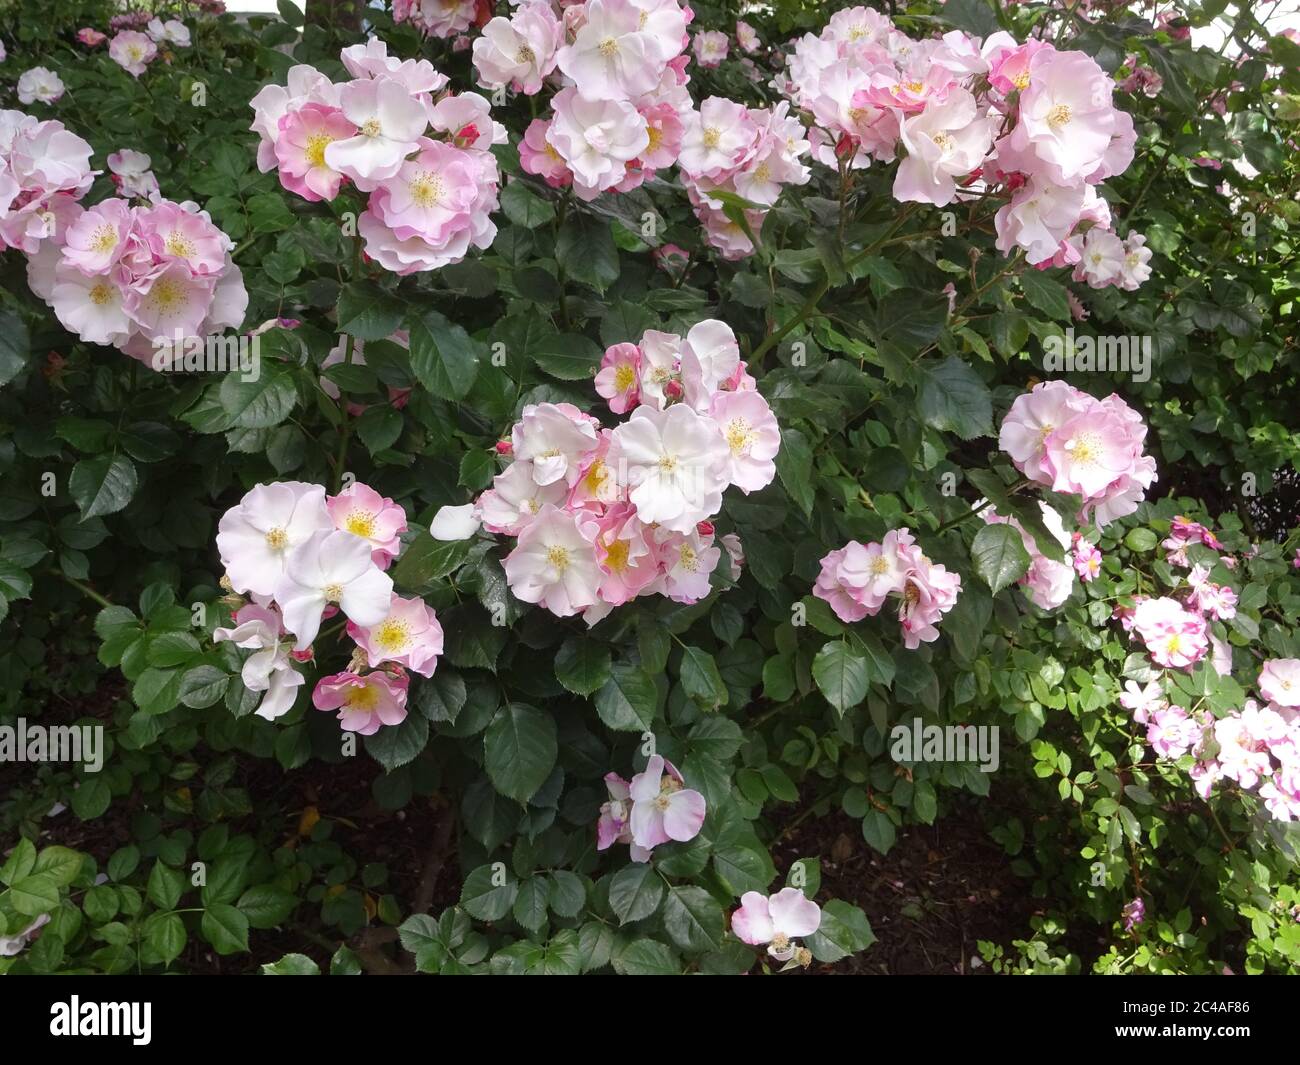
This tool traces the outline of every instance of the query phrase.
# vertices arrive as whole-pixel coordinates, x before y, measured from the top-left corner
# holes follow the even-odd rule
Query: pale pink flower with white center
[[[721,506],[721,494],[727,483],[725,469],[728,447],[713,422],[682,403],[661,412],[645,406],[636,408],[629,420],[619,425],[613,432],[622,459],[626,461],[631,500],[643,522],[658,523],[673,531],[688,533],[699,522],[717,513]]]
[[[1201,659],[1208,649],[1207,628],[1203,618],[1187,610],[1176,600],[1166,597],[1148,598],[1137,605],[1133,617],[1133,627],[1143,641],[1152,658],[1158,665],[1169,668],[1188,668]]]
[[[347,120],[358,130],[355,136],[332,142],[325,148],[324,161],[331,168],[353,179],[363,191],[371,191],[379,181],[396,176],[408,155],[416,150],[418,141],[428,126],[428,115],[424,102],[412,95],[403,84],[387,76],[345,83],[339,90],[339,106]]]
[[[661,571],[660,583],[656,587],[660,593],[677,602],[694,603],[706,597],[710,591],[710,575],[721,557],[721,549],[713,545],[712,535],[702,536],[697,527],[685,534],[660,528],[655,535]]]
[[[110,58],[121,66],[134,77],[138,78],[144,73],[148,65],[157,55],[157,46],[146,34],[131,30],[125,30],[115,35],[109,43],[108,52]]]
[[[1055,474],[1051,488],[1057,492],[1077,494],[1087,498],[1099,495],[1132,465],[1132,446],[1127,424],[1091,407],[1064,422],[1045,441],[1045,450]]]
[[[151,170],[151,158],[147,154],[128,149],[124,149],[107,156],[107,164],[115,179],[114,183],[123,195],[151,200],[161,193],[156,177]]]
[[[196,276],[183,261],[173,260],[152,275],[139,279],[126,293],[124,307],[144,338],[151,341],[157,338],[189,337],[198,335],[213,300],[216,278]]]
[[[740,365],[739,348],[734,332],[726,323],[716,319],[709,319],[693,325],[686,336],[680,352],[681,382],[684,400],[699,412],[706,412],[716,393],[723,384],[731,379]]]
[[[1066,186],[1051,184],[1035,176],[1014,194],[1010,202],[999,209],[995,217],[998,250],[1007,253],[1017,246],[1025,250],[1028,262],[1033,266],[1051,260],[1081,217],[1088,202],[1091,187],[1086,185]]]
[[[339,109],[322,104],[309,103],[288,112],[281,118],[275,152],[281,182],[289,190],[310,201],[332,200],[337,197],[344,175],[326,163],[325,153],[330,144],[356,136],[358,130]]]
[[[685,787],[683,777],[672,764],[656,753],[648,759],[645,770],[633,777],[628,789],[632,805],[629,820],[633,841],[639,846],[649,849],[670,842],[687,842],[694,838],[702,828],[706,812],[705,798],[697,791]]]
[[[1050,483],[1052,476],[1048,465],[1044,443],[1052,433],[1084,407],[1084,394],[1064,381],[1050,380],[1036,385],[1032,390],[1017,397],[1003,421],[999,435],[999,447],[1009,455],[1023,474],[1040,483]]]
[[[759,132],[747,108],[736,102],[714,96],[706,99],[697,111],[693,110],[684,117],[682,147],[678,162],[682,170],[697,178],[715,178],[737,165],[757,141]]]
[[[969,174],[979,167],[992,142],[994,131],[993,121],[980,111],[972,94],[964,89],[955,89],[943,101],[931,101],[924,110],[900,122],[900,140],[908,151],[897,171],[893,188],[894,199],[904,202],[918,202],[944,206],[952,201],[956,193],[955,178]]]
[[[743,20],[738,20],[736,24],[736,38],[739,46],[745,53],[754,54],[761,46],[761,42],[757,31],[749,24]]]
[[[603,191],[619,184],[625,176],[627,164],[643,153],[649,145],[648,127],[644,118],[630,102],[612,98],[593,100],[582,97],[574,87],[566,87],[553,98],[554,118],[546,134],[547,140],[555,149],[572,175],[575,191],[582,200],[590,201]]]
[[[703,31],[695,35],[692,45],[693,52],[696,60],[702,68],[709,69],[717,68],[727,56],[729,49],[729,39],[725,33],[718,31]]]
[[[1214,738],[1220,749],[1217,758],[1224,776],[1249,789],[1256,787],[1262,778],[1272,774],[1272,764],[1269,754],[1269,742],[1284,739],[1288,731],[1286,723],[1275,711],[1259,708],[1255,701],[1247,699],[1241,712],[1215,721],[1213,730]]]
[[[729,557],[730,565],[729,575],[732,581],[738,581],[742,575],[745,558],[742,541],[736,533],[728,533],[720,537],[719,541]]]
[[[480,495],[478,503],[483,527],[492,533],[518,536],[546,505],[562,506],[568,493],[566,482],[561,479],[546,485],[539,485],[536,480],[532,462],[516,461],[494,478],[493,487]]]
[[[204,276],[220,274],[224,268],[230,240],[204,215],[187,210],[181,205],[164,201],[150,207],[137,210],[135,217],[137,231],[148,246],[158,263],[183,263],[192,274]]]
[[[520,534],[516,546],[502,562],[507,582],[513,594],[522,601],[539,605],[560,617],[571,616],[596,603],[602,576],[593,543],[583,533],[575,516],[547,504]]]
[[[1127,680],[1119,697],[1120,704],[1133,712],[1134,720],[1142,724],[1147,723],[1150,714],[1164,708],[1167,704],[1158,681],[1151,681],[1142,686],[1132,680]]]
[[[534,119],[527,128],[519,146],[521,168],[527,173],[542,177],[552,188],[562,188],[572,183],[572,175],[563,158],[547,138],[551,122],[544,119]]]
[[[669,404],[667,392],[671,387],[681,388],[680,379],[682,338],[677,335],[654,330],[646,330],[640,345],[641,363],[639,390],[641,404],[663,409]]]
[[[189,47],[192,42],[190,30],[184,23],[177,19],[171,19],[164,21],[159,18],[152,18],[147,25],[147,33],[152,40],[158,43],[166,43],[176,47]]]
[[[594,380],[594,386],[597,393],[608,402],[611,411],[616,414],[623,414],[638,405],[641,356],[640,349],[634,344],[625,342],[609,346],[602,358],[601,367]]]
[[[451,234],[461,228],[477,197],[475,161],[470,153],[433,140],[421,139],[419,154],[403,162],[395,176],[382,182],[372,201],[372,207],[388,227],[401,237],[419,236],[434,244],[446,241]]]
[[[709,409],[709,415],[717,425],[727,446],[725,472],[729,481],[747,494],[762,489],[772,482],[776,473],[774,460],[780,448],[781,436],[777,419],[765,399],[756,391],[716,392]]]
[[[855,591],[855,598],[873,615],[878,612],[890,595],[901,594],[912,565],[914,540],[907,529],[889,531],[880,542],[872,542],[864,546],[853,541],[846,546],[841,568],[841,579]]]
[[[598,422],[570,404],[541,403],[524,406],[519,422],[512,429],[513,456],[518,460],[532,463],[532,474],[538,485],[547,485],[562,481],[571,486],[577,479],[581,471],[583,457],[598,445]]]
[[[590,100],[623,101],[634,99],[654,89],[669,56],[664,55],[665,44],[642,28],[644,13],[632,0],[588,0],[583,9],[585,20],[572,42],[559,49],[557,60],[559,69],[575,83],[578,92]]]
[[[312,694],[313,705],[319,710],[336,711],[342,730],[363,735],[374,735],[381,727],[398,725],[406,718],[409,680],[405,675],[395,676],[383,671],[376,671],[363,675],[344,672],[321,678]]]
[[[373,563],[371,542],[346,531],[332,529],[314,532],[287,555],[282,575],[275,585],[274,596],[281,608],[286,629],[297,637],[296,650],[305,650],[317,636],[325,608],[336,604],[350,620],[361,626],[377,625],[387,614],[393,588],[392,579]]]
[[[362,627],[350,621],[347,626],[347,633],[366,654],[368,663],[373,668],[387,661],[425,677],[434,675],[438,657],[442,655],[444,646],[444,633],[434,611],[420,599],[405,599],[394,594],[391,598],[386,616],[376,624]]]
[[[1270,702],[1282,707],[1291,708],[1300,708],[1300,659],[1287,658],[1285,659],[1271,659],[1265,662],[1258,679],[1258,687],[1262,696]]]
[[[1124,254],[1118,283],[1120,287],[1127,291],[1135,290],[1151,277],[1150,261],[1152,257],[1152,250],[1145,246],[1145,237],[1130,230],[1124,244]]]
[[[1030,82],[1019,97],[1017,126],[1008,137],[1014,150],[1032,153],[1039,163],[1034,172],[1059,185],[1072,185],[1097,169],[1109,147],[1116,122],[1112,98],[1113,82],[1091,57],[1082,52],[1058,52],[1044,48],[1034,54],[1029,63]]]
[[[400,550],[400,534],[407,530],[407,518],[403,507],[364,484],[356,482],[338,494],[327,499],[327,508],[335,527],[367,541],[371,545],[373,562],[382,569],[387,569]]]
[[[510,18],[494,17],[483,27],[482,35],[473,41],[473,62],[482,85],[494,88],[510,85],[519,92],[532,96],[541,90],[544,78],[554,70],[558,51],[563,41],[562,28],[549,3],[544,0],[528,0],[514,9]]]
[[[604,776],[609,798],[601,807],[597,825],[597,851],[604,851],[616,843],[632,843],[629,821],[631,809],[629,783],[616,773],[610,772]]]
[[[54,285],[48,297],[48,302],[61,323],[85,342],[98,344],[115,345],[125,341],[131,334],[134,327],[123,306],[124,294],[119,270],[99,275],[89,275],[69,265],[62,265],[56,268]]]
[[[326,505],[325,491],[321,486],[302,482],[280,482],[256,485],[220,519],[216,541],[222,564],[235,593],[271,596],[283,572],[288,552],[303,543],[315,532],[333,529],[333,524]]]
[[[787,961],[794,957],[797,948],[794,941],[814,934],[821,925],[821,909],[798,888],[786,887],[769,898],[756,891],[745,892],[741,898],[741,906],[731,915],[731,930],[741,941],[754,946],[767,945],[768,953],[777,961]]]
[[[650,170],[667,168],[676,162],[681,149],[684,128],[678,107],[671,103],[659,103],[648,106],[640,104],[638,110],[647,123],[648,146],[637,160],[642,167]]]
[[[1174,705],[1154,709],[1150,717],[1146,738],[1158,756],[1171,759],[1176,759],[1191,750],[1200,740],[1203,730],[1199,723],[1190,717],[1184,708]]]
[[[870,610],[864,601],[861,574],[868,572],[864,545],[854,541],[842,548],[833,550],[820,560],[821,568],[813,589],[813,595],[828,603],[838,618],[845,623],[857,622],[879,610],[879,604]]]
[[[107,273],[116,263],[126,249],[127,241],[132,229],[133,219],[129,205],[121,200],[109,198],[84,212],[68,229],[64,237],[63,261],[87,275]]]
[[[253,714],[266,720],[274,720],[288,712],[296,701],[298,688],[304,683],[304,678],[294,667],[287,643],[281,641],[281,627],[279,615],[273,610],[254,604],[248,604],[235,613],[233,628],[216,628],[213,633],[214,642],[233,642],[238,648],[254,651],[241,665],[241,680],[247,690],[266,693]]]
[[[1190,601],[1196,609],[1219,620],[1229,620],[1236,616],[1237,594],[1231,587],[1206,581],[1195,589]]]
[[[45,67],[39,66],[26,71],[18,78],[16,89],[19,101],[26,106],[36,102],[51,104],[59,100],[65,92],[64,84],[57,74]]]
[[[446,87],[449,79],[440,73],[426,60],[401,59],[388,54],[387,45],[381,38],[370,37],[363,43],[343,48],[339,57],[348,71],[354,78],[362,79],[386,76],[400,83],[412,94],[435,93]]]
[[[1080,257],[1073,274],[1075,281],[1086,281],[1091,288],[1101,288],[1114,283],[1122,270],[1125,252],[1124,244],[1114,233],[1099,227],[1092,227],[1080,241]]]

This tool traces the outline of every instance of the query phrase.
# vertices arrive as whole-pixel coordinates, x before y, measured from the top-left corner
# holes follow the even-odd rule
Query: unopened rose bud
[[[501,439],[495,445],[495,449],[498,455],[509,456],[513,455],[513,442],[507,439]]]
[[[697,532],[702,536],[714,536],[715,528],[712,522],[707,521],[700,521],[697,525]]]
[[[290,656],[296,661],[302,663],[311,662],[314,658],[314,649],[310,647],[302,651],[294,650],[290,651]]]
[[[683,390],[679,381],[669,381],[664,388],[664,393],[667,398],[672,400],[676,400],[681,398],[683,394]]]

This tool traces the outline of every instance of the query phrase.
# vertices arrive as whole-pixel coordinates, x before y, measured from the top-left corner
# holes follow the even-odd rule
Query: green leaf
[[[261,966],[262,975],[314,976],[321,975],[318,964],[310,958],[300,953],[290,953],[273,963],[266,963]],[[282,5],[288,4],[288,0],[279,0]]]
[[[55,845],[43,849],[36,858],[30,871],[35,874],[43,874],[50,877],[58,887],[69,886],[77,877],[83,864],[83,856],[78,852],[63,846]]]
[[[512,907],[512,916],[523,927],[534,933],[540,930],[546,921],[548,901],[548,882],[544,876],[533,876],[521,883]]]
[[[1019,530],[1006,523],[986,524],[976,535],[972,544],[971,555],[976,573],[989,587],[994,594],[1016,582],[1028,569],[1031,561]]]
[[[1068,321],[1071,317],[1066,288],[1059,282],[1047,276],[1044,272],[1034,269],[1026,269],[1020,273],[1020,283],[1028,302],[1039,311],[1054,319]]]
[[[611,657],[609,647],[592,639],[580,636],[567,639],[561,647],[555,658],[555,676],[564,687],[575,694],[589,696],[602,687],[610,677],[611,667]]]
[[[79,460],[74,467],[69,482],[69,490],[79,509],[81,521],[118,512],[127,506],[138,487],[135,465],[123,455],[102,455]]]
[[[611,668],[610,677],[596,694],[595,703],[598,716],[607,727],[615,730],[640,732],[649,729],[655,718],[658,704],[658,693],[653,679],[638,666],[627,663],[614,663]]]
[[[0,386],[6,385],[20,373],[26,364],[30,354],[30,341],[27,326],[21,317],[8,309],[0,309]]]
[[[183,953],[188,937],[181,916],[174,914],[154,914],[145,920],[142,931],[144,943],[163,965],[168,965]]]
[[[981,379],[959,358],[952,356],[936,366],[932,364],[923,368],[918,402],[919,412],[924,422],[935,429],[954,432],[964,440],[992,434],[992,408],[990,392]]]
[[[817,932],[805,938],[805,944],[817,960],[826,963],[836,962],[853,953],[868,949],[876,940],[866,916],[860,909],[840,900],[833,900],[823,905],[821,922]]]
[[[535,194],[525,183],[519,180],[510,180],[500,194],[500,206],[511,222],[528,230],[532,230],[551,221],[555,216],[555,209],[551,203]]]
[[[292,378],[288,373],[271,369],[263,364],[261,373],[254,380],[244,380],[239,373],[231,373],[222,380],[218,392],[218,400],[229,421],[229,425],[250,429],[275,427],[285,420],[295,407],[298,397]]]
[[[703,708],[712,710],[727,703],[729,695],[712,655],[700,648],[685,645],[680,666],[680,678],[685,694]]]
[[[374,341],[386,339],[400,327],[406,306],[398,299],[372,283],[364,282],[353,282],[344,286],[339,293],[338,310],[338,326],[341,331],[364,341]]]
[[[476,379],[480,360],[480,345],[470,337],[461,326],[452,324],[445,316],[436,311],[429,310],[410,323],[410,354],[412,371],[422,386],[436,397],[450,401],[461,400],[468,394]]]
[[[682,969],[680,960],[666,945],[644,937],[629,944],[614,956],[613,963],[616,971],[624,975],[676,975],[681,973]]]
[[[175,908],[184,890],[185,882],[181,872],[168,866],[160,860],[156,860],[149,877],[146,892],[150,901],[161,910],[171,910]]]
[[[224,903],[214,903],[207,906],[203,914],[200,925],[203,936],[219,954],[226,955],[241,952],[247,952],[249,948],[248,939],[249,923],[247,918],[234,906]]]
[[[848,644],[841,640],[832,640],[824,644],[815,656],[812,667],[813,677],[819,689],[831,705],[842,715],[865,699],[870,683],[870,672],[867,659],[851,650]]]
[[[10,902],[18,913],[27,916],[36,916],[50,912],[59,905],[59,886],[54,877],[47,874],[37,874],[33,873],[18,880],[10,886],[8,893]]]
[[[426,531],[422,531],[402,554],[391,574],[395,584],[401,589],[416,592],[422,591],[430,585],[460,568],[467,560],[473,540],[441,541],[434,538]]]
[[[876,335],[881,342],[886,341],[901,348],[905,355],[913,357],[938,339],[944,328],[948,315],[948,300],[942,294],[911,288],[901,288],[890,292],[877,304],[876,321]]]
[[[557,334],[553,333],[541,338],[531,346],[530,355],[540,368],[551,376],[564,381],[588,380],[595,375],[604,353],[597,344],[589,338],[580,334],[570,333]]]
[[[413,761],[424,749],[428,741],[429,721],[424,715],[409,714],[398,725],[381,727],[375,734],[365,737],[366,751],[389,772]]]
[[[695,954],[720,949],[723,938],[723,911],[717,901],[702,888],[694,886],[673,886],[667,893],[663,906],[663,918],[665,930],[676,945],[684,951]]]
[[[287,921],[299,902],[295,896],[281,889],[268,884],[251,887],[241,895],[236,905],[240,912],[244,914],[253,928],[266,929],[277,927]]]
[[[624,867],[611,878],[609,888],[609,905],[621,924],[644,919],[656,912],[663,898],[664,886],[662,881],[649,863],[633,863]]]
[[[619,277],[620,269],[617,249],[613,240],[610,223],[575,211],[565,220],[556,243],[556,259],[567,276],[590,285],[602,292]]]
[[[528,801],[544,783],[554,767],[558,752],[555,722],[549,714],[522,703],[510,703],[500,708],[487,729],[484,740],[484,767],[497,791],[522,803]]]
[[[517,881],[510,880],[504,872],[504,867],[498,863],[493,865],[482,865],[472,871],[466,879],[460,898],[460,904],[471,916],[483,921],[498,921],[511,911],[518,888]],[[499,869],[502,875],[497,878],[500,883],[493,883]]]

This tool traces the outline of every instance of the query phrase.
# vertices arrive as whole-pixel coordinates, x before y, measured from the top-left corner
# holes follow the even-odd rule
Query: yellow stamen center
[[[283,550],[288,544],[288,537],[286,531],[280,527],[274,527],[265,534],[265,539],[268,546],[273,550]]]
[[[308,136],[304,150],[305,156],[312,167],[325,167],[325,151],[329,144],[333,142],[334,138],[327,134],[318,132]]]
[[[400,653],[409,645],[411,638],[411,631],[408,623],[400,619],[390,617],[382,622],[372,633],[372,641],[384,654],[393,654]]]
[[[561,573],[565,571],[570,563],[569,553],[566,548],[559,546],[553,546],[548,549],[547,555],[547,559],[551,566]]]
[[[1063,127],[1070,123],[1072,116],[1072,111],[1070,106],[1065,104],[1058,104],[1051,108],[1047,116],[1047,122],[1054,130]]]
[[[109,303],[112,299],[113,295],[113,288],[107,283],[102,281],[95,284],[89,293],[90,300],[99,307]]]

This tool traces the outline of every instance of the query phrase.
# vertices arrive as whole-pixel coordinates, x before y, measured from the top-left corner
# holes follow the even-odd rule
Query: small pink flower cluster
[[[49,303],[64,326],[87,343],[110,344],[156,369],[167,369],[189,339],[218,333],[241,324],[249,302],[241,273],[231,258],[232,242],[195,203],[176,204],[163,199],[143,208],[114,197],[81,212],[65,229],[57,246],[52,242],[30,261],[29,282],[34,292]]]
[[[1135,132],[1131,116],[1113,106],[1113,80],[1084,52],[1059,50],[1040,38],[1020,43],[1002,30],[982,41],[957,30],[934,39],[914,40],[896,29],[886,16],[864,6],[835,13],[819,35],[807,34],[796,43],[786,74],[774,83],[816,121],[810,136],[814,158],[828,166],[866,167],[874,160],[890,162],[904,149],[893,191],[899,201],[946,205],[978,181],[980,193],[999,183],[1010,198],[994,217],[1000,251],[1022,248],[1033,266],[1072,265],[1081,261],[1084,228],[1110,229],[1110,207],[1096,194],[1096,184],[1125,170],[1133,159]],[[1149,275],[1149,252],[1130,237],[1123,283],[1135,285]]]
[[[1023,545],[1031,560],[1030,567],[1018,582],[1031,601],[1041,609],[1052,610],[1062,605],[1069,597],[1073,589],[1075,575],[1071,565],[1048,558],[1039,551],[1035,539],[1029,535],[1015,517],[1002,517],[991,505],[980,512],[986,523],[1007,523],[1021,533]],[[1071,542],[1056,511],[1041,501],[1039,506],[1044,524],[1062,548],[1068,548]]]
[[[367,255],[385,269],[401,275],[432,270],[460,261],[472,247],[488,248],[497,233],[489,214],[497,207],[499,172],[490,147],[505,140],[504,129],[492,120],[487,99],[472,93],[442,93],[448,80],[427,61],[391,58],[383,41],[375,38],[342,50],[341,59],[354,80],[338,84],[307,64],[291,68],[286,86],[267,85],[250,101],[256,115],[251,128],[261,136],[257,164],[263,172],[277,170],[282,186],[310,201],[334,200],[346,179],[370,197],[357,223]]]
[[[397,23],[408,22],[425,34],[445,39],[453,37],[469,29],[475,20],[479,0],[393,0],[392,9],[393,20]]]
[[[907,528],[889,531],[881,541],[867,544],[851,541],[843,548],[832,551],[821,560],[821,570],[812,593],[827,602],[842,622],[851,623],[879,613],[888,598],[896,598],[905,646],[912,650],[939,637],[937,624],[955,604],[961,588],[961,575],[932,562],[916,544]]]
[[[723,492],[733,484],[747,494],[772,483],[781,436],[776,418],[741,361],[734,332],[722,321],[710,320],[696,324],[685,336],[648,330],[640,344],[622,343],[607,349],[595,386],[615,413],[632,415],[612,430],[568,403],[528,405],[499,451],[512,461],[475,503],[439,512],[445,521],[463,515],[466,524],[444,535],[448,540],[471,535],[480,523],[490,532],[519,538],[503,564],[513,595],[562,617],[580,613],[590,625],[638,595],[658,594],[689,604],[710,594],[710,575],[722,556],[711,519],[721,510]],[[743,558],[737,537],[721,536],[735,579]]]
[[[1090,287],[1096,289],[1113,286],[1129,291],[1135,290],[1150,277],[1151,271],[1149,264],[1153,253],[1145,245],[1145,237],[1131,230],[1124,241],[1109,229],[1094,226],[1082,235],[1073,235],[1067,239],[1071,256],[1077,257],[1072,277],[1076,281],[1086,282]]]
[[[1133,512],[1156,477],[1155,459],[1143,453],[1147,428],[1140,416],[1115,393],[1101,401],[1061,380],[1044,381],[1014,401],[1000,428],[999,444],[1026,477],[1057,492],[1082,496],[1081,518],[1091,517],[1099,527]]]
[[[135,78],[139,78],[158,54],[157,44],[149,35],[135,30],[121,30],[109,41],[108,52],[110,58]]]
[[[1132,629],[1142,640],[1153,661],[1161,667],[1189,669],[1203,658],[1209,647],[1209,633],[1206,618],[1196,610],[1190,610],[1179,600],[1169,597],[1144,598],[1136,604],[1132,616]]]
[[[235,628],[215,630],[214,638],[254,652],[243,664],[242,677],[247,689],[266,693],[256,714],[271,721],[291,709],[303,680],[293,663],[310,661],[322,621],[341,611],[347,619],[346,632],[357,646],[347,670],[320,679],[311,698],[318,709],[337,712],[342,729],[366,735],[405,719],[410,672],[430,677],[443,650],[443,632],[435,614],[422,600],[397,597],[387,570],[400,551],[400,535],[408,529],[404,508],[359,482],[330,497],[323,487],[301,481],[255,485],[220,521],[216,544],[232,591],[252,598],[234,613]]]
[[[787,102],[770,109],[750,108],[719,97],[710,97],[686,116],[681,149],[678,160],[682,180],[698,219],[703,224],[707,241],[727,259],[738,259],[753,253],[754,247],[746,228],[755,235],[761,230],[766,213],[777,201],[785,185],[804,185],[810,178],[810,169],[799,160],[810,149],[803,123],[790,116]],[[729,217],[719,193],[739,197],[753,206],[744,207],[745,227]]]
[[[1102,555],[1098,548],[1077,532],[1072,534],[1072,564],[1082,583],[1088,583],[1095,579],[1099,576],[1103,559]]]
[[[64,230],[70,218],[80,211],[77,203],[90,188],[97,172],[90,168],[91,146],[56,120],[40,121],[17,110],[0,110],[0,250],[15,248],[29,255],[36,254],[43,242]]]
[[[671,842],[688,842],[700,833],[706,814],[706,801],[699,792],[686,787],[681,772],[670,762],[656,754],[649,758],[645,769],[628,782],[612,771],[605,776],[609,799],[601,807],[597,825],[597,850],[604,851],[616,843],[629,844],[631,860],[640,863],[649,862],[654,847]]]
[[[1194,543],[1199,543],[1216,551],[1225,551],[1224,544],[1204,525],[1180,515],[1175,517],[1171,523],[1170,534],[1160,545],[1166,550],[1166,559],[1169,564],[1186,567],[1191,565],[1187,555],[1187,548]],[[1232,569],[1236,562],[1229,556],[1223,556],[1222,561]]]
[[[1147,726],[1147,739],[1159,757],[1174,760],[1190,753],[1197,759],[1189,772],[1201,797],[1208,799],[1216,783],[1225,779],[1259,795],[1270,814],[1279,821],[1300,820],[1300,659],[1274,659],[1265,662],[1256,684],[1263,702],[1248,697],[1240,710],[1216,719],[1208,710],[1191,715],[1182,707],[1167,703],[1154,682],[1140,690],[1129,681],[1130,691],[1121,696],[1121,702],[1134,712],[1134,720]]]
[[[481,81],[492,88],[509,83],[529,95],[542,89],[542,78],[557,71],[561,87],[552,100],[552,115],[534,120],[519,146],[521,167],[557,188],[571,185],[578,197],[588,202],[606,190],[626,192],[639,186],[657,171],[673,164],[682,145],[683,123],[692,106],[687,89],[687,25],[694,15],[675,0],[592,0],[565,8],[562,25],[556,24],[546,0],[531,0],[520,7],[510,21],[495,19],[486,26],[484,41],[475,42],[474,59]],[[522,44],[514,58],[504,49]],[[526,69],[518,63],[519,55],[529,59]]]

